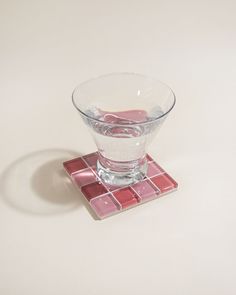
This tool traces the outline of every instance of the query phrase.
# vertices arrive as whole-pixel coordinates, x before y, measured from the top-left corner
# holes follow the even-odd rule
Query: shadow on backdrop
[[[20,158],[15,161],[7,167],[0,177],[0,193],[5,203],[23,213],[27,213],[37,215],[48,215],[61,214],[76,209],[84,204],[88,208],[79,191],[72,184],[70,180],[64,171],[62,164],[65,161],[79,156],[81,155],[73,151],[57,149],[51,149],[31,153]]]

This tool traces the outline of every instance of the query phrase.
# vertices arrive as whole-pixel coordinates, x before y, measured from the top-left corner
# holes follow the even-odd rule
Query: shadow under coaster
[[[112,186],[102,182],[96,172],[96,164],[98,157],[97,152],[89,154],[70,160],[63,163],[64,168],[74,184],[78,187],[99,219],[107,217],[150,200],[158,198],[177,189],[178,185],[175,180],[171,177],[147,154],[148,166],[147,176],[141,181],[131,185],[119,187],[117,186]]]

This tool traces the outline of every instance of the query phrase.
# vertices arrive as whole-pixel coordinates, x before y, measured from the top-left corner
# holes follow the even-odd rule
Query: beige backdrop
[[[0,178],[0,295],[144,295],[200,295],[235,295],[236,199],[235,177],[236,157],[236,92],[235,88],[236,64],[236,1],[186,0],[175,1],[87,0],[67,1],[63,0],[31,1],[1,0],[0,5],[0,168],[2,172]],[[93,151],[96,147],[71,103],[71,93],[75,85],[93,76],[120,71],[128,71],[146,74],[164,81],[174,89],[177,97],[177,106],[163,126],[159,134],[148,150],[179,182],[178,192],[100,222],[93,219],[77,193],[60,171],[62,161],[76,155]]]

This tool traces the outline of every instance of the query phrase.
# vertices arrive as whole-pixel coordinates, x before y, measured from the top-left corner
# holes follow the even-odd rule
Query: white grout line
[[[91,167],[86,161],[83,157],[83,155],[81,158],[83,161],[87,166],[88,167],[90,168]]]
[[[120,208],[118,208],[121,212],[123,209],[121,204],[114,195],[113,192],[110,192],[110,193],[112,196],[115,202],[117,202]]]
[[[135,194],[138,198],[138,201],[141,202],[142,202],[142,198],[140,194],[131,186],[129,186],[130,188]],[[141,182],[142,182],[142,181],[141,180]]]
[[[161,193],[161,191],[159,187],[149,178],[148,178],[151,183],[154,187],[155,188],[157,188],[159,193],[158,195],[162,194]]]

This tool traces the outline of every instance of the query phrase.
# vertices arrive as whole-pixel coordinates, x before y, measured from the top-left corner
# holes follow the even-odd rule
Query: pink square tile
[[[118,211],[118,206],[115,202],[111,194],[107,194],[100,197],[97,197],[91,200],[90,202],[91,206],[99,217],[102,218],[114,213]]]
[[[83,170],[73,174],[72,177],[72,178],[76,184],[80,187],[84,186],[86,185],[97,181],[97,179],[95,175],[91,169],[89,168],[87,168]]]
[[[156,195],[160,193],[160,192],[150,181],[146,180],[139,182],[133,185],[132,184],[132,189],[134,189],[138,196],[139,195],[141,199],[142,200],[147,200],[156,197]]]
[[[151,162],[149,163],[148,164],[147,176],[149,177],[153,177],[151,176],[158,175],[164,173],[164,171],[159,165],[154,162]]]
[[[88,201],[92,200],[91,199],[104,194],[108,192],[107,190],[102,183],[98,182],[93,182],[95,183],[88,184],[82,187],[81,190],[83,194],[84,194]]]
[[[83,169],[87,168],[87,166],[85,162],[83,161],[81,157],[75,159],[73,159],[69,161],[63,163],[63,165],[69,175],[73,174],[74,173]]]
[[[174,189],[177,188],[177,183],[166,173],[164,174],[150,178],[151,181],[160,189],[161,193],[163,193]]]
[[[97,161],[98,157],[98,154],[96,153],[93,153],[83,156],[83,158],[88,165],[89,166],[96,166]]]
[[[129,187],[125,187],[125,188],[120,189],[114,192],[113,193],[114,196],[118,201],[121,205],[122,208],[126,208],[138,203],[138,197],[133,190]]]

